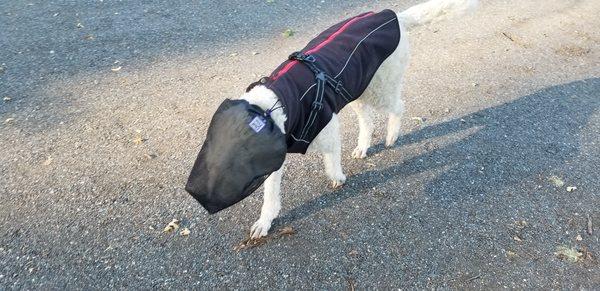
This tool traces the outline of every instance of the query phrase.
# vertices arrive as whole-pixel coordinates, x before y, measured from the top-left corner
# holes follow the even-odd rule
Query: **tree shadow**
[[[96,82],[100,74],[110,74],[112,69],[123,66],[122,74],[126,71],[134,75],[142,69],[157,63],[170,63],[174,60],[202,60],[207,67],[215,65],[213,60],[227,57],[233,50],[242,55],[275,44],[285,29],[290,28],[298,32],[299,37],[308,39],[314,32],[324,28],[323,22],[333,24],[345,16],[344,12],[368,6],[364,1],[325,1],[315,0],[305,1],[299,6],[293,1],[250,1],[242,0],[226,1],[196,0],[174,3],[163,1],[62,1],[58,3],[47,1],[32,3],[17,1],[0,1],[0,21],[2,28],[0,35],[0,85],[2,96],[13,96],[11,103],[0,102],[0,116],[18,113],[24,108],[39,108],[46,116],[36,119],[21,118],[20,122],[16,125],[30,132],[44,131],[61,121],[66,122],[77,119],[81,112],[72,108],[81,107],[82,92],[69,93],[59,88],[48,93],[48,88],[54,88],[55,84],[80,82],[77,77]],[[283,59],[290,51],[280,50]],[[307,23],[305,19],[320,20]],[[240,67],[245,64],[245,60],[240,60]],[[172,79],[179,76],[165,76]]]
[[[442,147],[429,150],[422,154],[381,170],[368,171],[349,177],[349,181],[356,182],[354,187],[346,187],[339,191],[329,192],[315,199],[308,201],[284,214],[277,223],[286,224],[334,206],[347,199],[364,193],[376,186],[394,179],[398,180],[436,168],[442,172],[429,181],[425,181],[424,193],[440,203],[456,202],[468,197],[478,199],[496,192],[501,188],[518,183],[530,175],[558,167],[567,161],[576,157],[580,150],[580,133],[600,106],[600,78],[592,78],[550,87],[505,104],[476,112],[463,117],[427,127],[404,136],[399,143],[400,147],[410,144],[467,131],[471,133],[464,138]]]

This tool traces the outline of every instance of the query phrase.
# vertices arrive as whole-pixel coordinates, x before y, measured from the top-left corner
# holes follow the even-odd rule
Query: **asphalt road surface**
[[[266,74],[319,31],[340,20],[366,10],[405,9],[419,1],[245,1],[21,1],[0,1],[0,289],[211,288],[263,289],[469,288],[600,289],[600,11],[599,0],[485,1],[475,15],[417,28],[410,32],[412,57],[405,81],[407,106],[400,140],[392,149],[383,148],[384,120],[378,114],[375,144],[366,160],[351,160],[358,129],[352,112],[343,112],[343,166],[349,180],[341,190],[329,190],[318,155],[292,156],[283,180],[283,209],[264,245],[235,251],[261,210],[261,191],[217,215],[209,216],[182,188],[201,144],[212,114],[222,99],[238,97],[249,83]],[[181,219],[180,229],[169,234],[162,231],[171,219]],[[294,234],[278,235],[278,230],[290,226]],[[190,230],[188,237],[178,234],[183,227]],[[289,28],[295,33],[287,38],[281,34]]]

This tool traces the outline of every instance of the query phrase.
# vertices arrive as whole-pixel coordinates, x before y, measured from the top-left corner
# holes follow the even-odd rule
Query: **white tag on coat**
[[[260,116],[256,116],[249,124],[250,127],[257,133],[264,128],[266,124],[264,119]]]

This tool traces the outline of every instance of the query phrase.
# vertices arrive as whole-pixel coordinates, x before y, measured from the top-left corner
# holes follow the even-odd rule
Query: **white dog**
[[[409,42],[405,32],[412,27],[464,14],[475,9],[478,4],[478,0],[431,0],[431,1],[417,5],[397,14],[399,24],[402,37],[396,49],[381,65],[364,93],[355,101],[349,104],[358,115],[359,131],[358,143],[352,154],[353,158],[361,159],[366,157],[371,141],[374,129],[370,113],[371,107],[389,113],[385,146],[392,146],[399,136],[400,128],[400,120],[404,109],[404,103],[401,97],[402,85],[402,78],[409,59]],[[341,143],[338,117],[334,114],[331,120],[322,131],[318,134],[309,147],[309,151],[322,153],[326,174],[332,181],[332,186],[336,188],[342,186],[346,180],[341,164]],[[284,166],[272,173],[266,180],[264,186],[264,201],[259,219],[251,227],[251,238],[257,238],[267,235],[273,220],[278,216],[281,206],[280,187]],[[259,84],[244,94],[240,98],[265,110],[269,109],[279,99],[273,91]],[[285,133],[284,124],[287,118],[283,110],[276,110],[271,113],[272,118],[280,130]]]

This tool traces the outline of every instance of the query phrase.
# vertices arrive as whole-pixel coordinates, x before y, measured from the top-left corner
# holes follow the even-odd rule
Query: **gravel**
[[[600,3],[594,0],[540,1],[485,1],[474,16],[425,26],[411,31],[412,57],[405,81],[407,108],[401,140],[390,150],[382,146],[384,118],[378,114],[374,145],[365,161],[349,158],[358,133],[352,112],[343,112],[344,168],[349,180],[342,190],[328,189],[318,156],[291,156],[282,188],[284,208],[272,231],[292,226],[294,234],[276,237],[255,248],[234,251],[260,213],[261,191],[217,215],[210,216],[182,189],[212,114],[222,99],[237,97],[249,83],[264,75],[323,28],[364,10],[405,9],[419,1],[284,1],[175,1],[1,1],[0,6],[0,220],[0,289],[104,289],[108,288],[243,289],[445,288],[476,289],[600,289],[600,230],[588,231],[588,221],[600,226],[600,61]],[[174,218],[191,231],[187,236],[162,231]],[[582,254],[577,261],[567,261],[554,253],[568,248]],[[550,177],[560,178],[565,185],[557,187]],[[281,37],[288,28],[295,32],[291,37]]]

